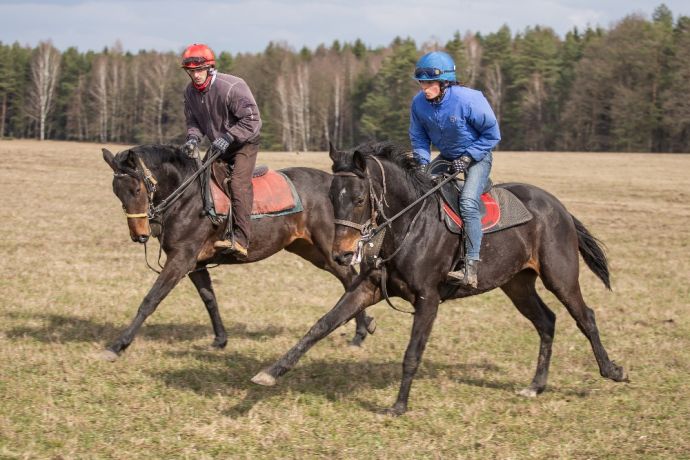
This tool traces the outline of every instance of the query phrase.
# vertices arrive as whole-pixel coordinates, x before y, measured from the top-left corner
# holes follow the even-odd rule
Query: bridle
[[[390,218],[385,217],[384,206],[389,207],[386,198],[387,190],[385,170],[380,160],[374,156],[369,156],[378,166],[381,172],[381,194],[377,196],[369,169],[365,169],[365,178],[368,182],[368,197],[370,202],[371,214],[369,219],[362,224],[342,219],[335,219],[334,224],[350,227],[360,231],[361,236],[357,244],[357,248],[350,265],[360,264],[363,254],[363,248],[373,240],[379,233],[384,232],[392,223],[419,203],[423,203],[408,226],[406,233],[401,242],[391,255],[385,258],[381,258],[375,255],[375,267],[379,268],[392,259],[401,250],[411,231],[426,205],[425,199],[440,187],[435,187],[399,212]],[[350,171],[343,171],[333,173],[337,176],[362,177]],[[383,234],[376,246],[380,249],[383,237]],[[377,222],[379,215],[385,220],[381,224]]]
[[[217,149],[212,155],[206,154],[206,159],[198,169],[191,175],[167,197],[161,200],[158,205],[154,205],[154,195],[157,190],[158,181],[139,155],[136,157],[142,170],[127,168],[123,168],[119,171],[114,171],[114,177],[121,177],[128,176],[136,179],[143,180],[148,196],[148,210],[144,213],[128,213],[124,205],[122,207],[124,213],[127,219],[147,218],[150,222],[155,222],[159,224],[161,228],[160,233],[162,239],[163,232],[163,213],[178,200],[193,181],[215,161],[223,152]],[[144,242],[144,250],[146,265],[153,271],[159,274],[162,273],[150,265],[148,261],[147,250],[147,246]],[[161,264],[162,246],[159,246],[158,265],[162,268]]]
[[[151,172],[140,157],[136,157],[142,169],[142,173],[137,170],[122,169],[123,172],[114,172],[114,177],[123,177],[127,176],[142,180],[144,183],[148,196],[148,210],[144,213],[128,213],[123,203],[122,208],[127,219],[144,218],[153,219],[156,214],[156,210],[153,204],[153,196],[157,189],[158,182]]]
[[[375,192],[373,182],[369,173],[368,169],[365,171],[368,184],[368,198],[370,205],[370,217],[362,224],[348,220],[340,219],[334,219],[334,224],[353,228],[359,231],[363,238],[370,237],[374,229],[378,227],[376,222],[379,215],[385,217],[383,210],[383,204],[389,206],[385,200],[386,188],[385,172],[383,166],[377,158],[371,157],[376,161],[380,168],[382,173],[382,193],[377,196]],[[349,171],[334,172],[335,176],[355,177],[360,178],[361,176]]]
[[[126,168],[122,169],[122,172],[114,172],[115,177],[129,176],[138,179],[143,180],[148,193],[149,202],[149,206],[146,213],[131,214],[127,213],[123,206],[123,210],[128,218],[141,218],[148,217],[150,220],[160,216],[178,200],[194,180],[208,168],[209,168],[218,157],[224,153],[220,150],[215,150],[210,156],[208,151],[204,160],[200,167],[192,174],[185,179],[168,197],[162,199],[158,205],[153,205],[153,196],[157,188],[157,181],[142,159],[137,155],[137,159],[141,167],[143,172]]]
[[[376,195],[368,167],[365,171],[365,178],[369,184],[369,199],[371,206],[371,217],[362,224],[342,219],[334,219],[335,224],[350,227],[360,231],[361,236],[357,244],[357,248],[350,264],[354,265],[362,261],[364,248],[368,245],[375,248],[377,254],[373,256],[374,268],[381,269],[381,291],[387,303],[395,310],[410,314],[414,313],[395,307],[390,300],[387,293],[386,284],[387,272],[386,263],[393,259],[403,247],[406,241],[427,203],[426,199],[457,176],[458,172],[449,175],[417,199],[390,218],[386,218],[383,208],[384,203],[388,207],[385,197],[386,193],[386,180],[384,166],[376,156],[368,156],[376,162],[382,172],[382,195]],[[391,226],[391,223],[420,203],[422,204],[410,223],[402,240],[392,254],[384,258],[378,257],[378,251],[380,251],[386,228]],[[333,172],[337,176],[356,177],[361,178],[361,176],[349,171]],[[379,216],[385,219],[381,224],[376,223]],[[380,232],[384,232],[376,242],[375,238]]]

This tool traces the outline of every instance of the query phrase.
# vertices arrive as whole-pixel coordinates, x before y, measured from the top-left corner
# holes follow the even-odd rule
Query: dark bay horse
[[[264,259],[284,249],[300,256],[314,265],[335,275],[345,288],[351,285],[356,275],[355,269],[337,264],[331,257],[334,234],[333,210],[328,194],[332,178],[330,174],[314,169],[297,167],[280,171],[291,179],[302,202],[304,210],[298,213],[252,220],[252,237],[247,261],[239,261],[230,255],[216,254],[212,245],[221,235],[224,225],[214,226],[208,218],[202,215],[202,202],[199,182],[195,179],[177,201],[159,217],[161,223],[160,244],[167,258],[160,274],[138,308],[137,314],[129,326],[107,349],[104,355],[105,359],[114,359],[130,345],[141,325],[182,278],[188,275],[196,288],[208,311],[215,336],[212,346],[223,349],[227,343],[226,331],[222,322],[207,265],[249,263]],[[114,172],[113,191],[120,200],[126,215],[131,239],[136,242],[145,243],[151,235],[149,216],[152,208],[168,197],[188,177],[196,171],[196,163],[173,146],[163,145],[142,145],[114,154],[103,148],[103,158]],[[352,345],[360,345],[368,333],[373,333],[375,326],[374,320],[363,313],[356,318],[357,326]]]
[[[555,315],[540,298],[535,287],[537,277],[561,301],[590,343],[602,376],[619,382],[627,380],[624,369],[610,360],[601,342],[594,315],[583,299],[579,284],[579,253],[590,268],[610,290],[607,260],[597,241],[578,220],[554,196],[532,185],[515,183],[499,185],[517,196],[534,216],[528,223],[485,235],[482,245],[478,287],[449,286],[445,275],[452,269],[460,243],[459,237],[449,232],[442,221],[437,198],[433,195],[391,223],[383,240],[380,257],[384,259],[387,276],[384,280],[388,294],[406,299],[415,307],[411,337],[404,357],[402,380],[397,400],[389,412],[396,415],[406,412],[411,384],[419,364],[434,322],[441,300],[466,297],[501,288],[521,313],[532,322],[540,337],[540,346],[535,375],[530,385],[519,393],[526,396],[535,396],[546,388],[555,325]],[[349,153],[330,151],[335,176],[330,193],[336,217],[339,221],[333,246],[334,258],[343,263],[349,262],[362,235],[357,227],[372,220],[375,225],[413,203],[434,185],[430,177],[417,171],[411,154],[390,144],[377,144]],[[299,342],[275,363],[251,379],[261,385],[274,385],[277,378],[291,369],[308,349],[343,323],[382,299],[382,268],[364,269],[333,308],[317,322]],[[357,224],[349,227],[345,222]]]

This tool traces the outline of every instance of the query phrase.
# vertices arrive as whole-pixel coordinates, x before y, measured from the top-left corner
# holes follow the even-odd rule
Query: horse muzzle
[[[131,235],[131,238],[133,242],[140,243],[142,244],[147,242],[149,238],[149,236],[147,235]]]

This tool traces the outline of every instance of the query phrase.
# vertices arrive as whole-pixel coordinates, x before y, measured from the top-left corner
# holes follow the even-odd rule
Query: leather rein
[[[129,176],[143,181],[148,195],[148,210],[144,213],[128,213],[124,205],[121,206],[127,219],[146,218],[150,221],[158,221],[162,227],[162,219],[155,219],[160,215],[162,218],[163,213],[179,199],[193,181],[211,165],[224,152],[217,150],[208,158],[209,152],[206,153],[207,160],[203,162],[199,168],[191,175],[167,197],[161,201],[158,205],[154,205],[154,194],[157,190],[158,181],[150,170],[139,156],[136,157],[141,168],[141,172],[137,169],[124,168],[119,172],[114,172],[114,177],[120,177]],[[144,243],[144,247],[145,259],[147,267],[156,273],[160,274],[161,272],[150,265],[147,253],[147,243]],[[162,245],[158,252],[158,266],[162,269],[161,263]]]
[[[122,170],[124,172],[114,172],[114,177],[130,176],[143,181],[148,193],[148,209],[146,213],[127,213],[123,204],[123,210],[127,218],[144,218],[153,219],[162,214],[179,199],[193,181],[202,173],[213,164],[213,162],[224,152],[217,150],[203,162],[201,166],[191,175],[166,198],[162,199],[158,205],[154,205],[153,197],[157,189],[158,182],[140,156],[136,156],[143,172],[126,168]],[[208,151],[206,156],[208,157]]]
[[[381,291],[387,303],[397,311],[414,315],[416,313],[403,310],[394,306],[390,300],[387,291],[387,270],[386,263],[393,259],[403,247],[414,226],[426,205],[426,199],[458,175],[459,171],[446,177],[439,183],[417,199],[390,218],[386,217],[383,208],[384,203],[387,207],[386,197],[386,180],[384,167],[380,160],[374,156],[369,156],[377,163],[382,174],[382,191],[380,195],[376,195],[371,177],[367,168],[366,177],[369,187],[369,198],[371,210],[371,215],[363,224],[341,219],[334,219],[335,224],[350,227],[360,231],[361,236],[357,244],[357,249],[350,265],[361,263],[364,247],[379,233],[386,230],[396,220],[421,202],[423,203],[408,226],[405,235],[400,243],[390,256],[383,258],[376,257],[374,267],[381,270]],[[350,171],[334,172],[335,176],[362,177]],[[378,215],[385,219],[381,224],[377,224]]]

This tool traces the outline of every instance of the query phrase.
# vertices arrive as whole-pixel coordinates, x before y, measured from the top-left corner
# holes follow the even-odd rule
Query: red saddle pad
[[[482,230],[486,231],[497,225],[500,220],[500,216],[501,216],[499,203],[488,193],[481,194],[481,199],[485,206],[486,211],[482,216]],[[444,211],[458,226],[462,227],[463,225],[462,219],[457,215],[447,203],[443,200],[443,207]]]
[[[287,210],[292,208],[296,205],[290,185],[282,174],[270,169],[266,174],[252,179],[254,197],[252,209],[252,214],[267,214]],[[216,213],[223,215],[228,213],[230,202],[227,196],[213,180],[212,183],[212,192]]]

